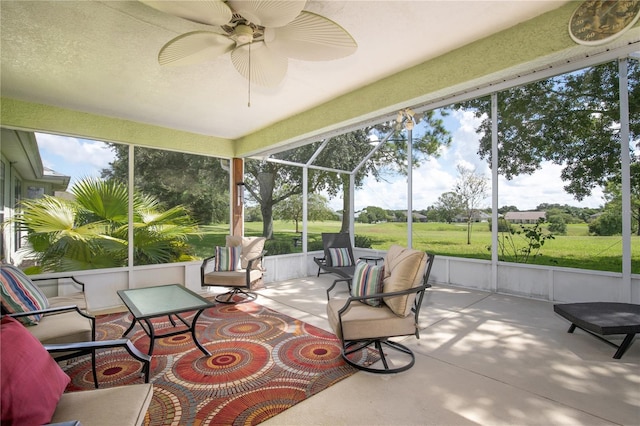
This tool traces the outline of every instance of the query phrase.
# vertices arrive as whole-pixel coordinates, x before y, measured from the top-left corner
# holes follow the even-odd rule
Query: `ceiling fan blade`
[[[226,36],[216,33],[205,31],[196,31],[181,35],[173,39],[163,46],[158,55],[158,62],[162,65],[189,65],[209,60],[228,52],[235,46],[235,42]]]
[[[143,3],[157,10],[195,22],[203,24],[218,26],[219,25],[224,25],[231,21],[232,17],[232,13],[229,7],[221,0],[193,1],[170,1],[148,0],[139,0]]]
[[[228,5],[237,13],[252,23],[267,27],[281,27],[293,21],[300,13],[306,4],[306,0],[287,0],[283,1],[273,0],[229,0]]]
[[[357,44],[351,35],[339,25],[324,17],[304,10],[294,21],[283,27],[277,28],[265,28],[264,40],[268,47],[285,56],[290,58],[311,61],[320,61],[338,59],[351,55],[357,50]]]
[[[262,42],[255,42],[257,43],[246,44],[234,49],[231,54],[231,60],[237,71],[244,77],[249,79],[249,73],[251,74],[250,79],[251,82],[262,86],[271,87],[277,86],[282,80],[286,74],[288,66],[288,59],[272,51]]]

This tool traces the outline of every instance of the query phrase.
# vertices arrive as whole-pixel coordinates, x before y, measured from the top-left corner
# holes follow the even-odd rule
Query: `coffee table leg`
[[[122,337],[124,337],[134,328],[136,321],[135,317],[134,319],[133,317],[131,324],[127,330],[123,333]]]
[[[148,327],[148,334],[150,339],[148,355],[151,356],[153,352],[155,340],[155,336],[154,329],[149,319],[144,319],[144,320]]]
[[[196,333],[196,326],[197,320],[202,313],[203,313],[204,309],[198,311],[194,317],[194,318],[191,325],[191,329],[192,337],[197,347],[207,356],[211,356],[211,354],[207,349],[203,347],[197,338]]]

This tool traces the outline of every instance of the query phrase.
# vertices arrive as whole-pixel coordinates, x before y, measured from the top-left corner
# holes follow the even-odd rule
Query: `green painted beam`
[[[0,109],[1,125],[6,127],[79,137],[110,142],[118,142],[135,145],[156,148],[227,158],[232,158],[234,154],[234,146],[231,140],[176,130],[120,119],[97,115],[48,105],[32,103],[8,98],[0,98]]]

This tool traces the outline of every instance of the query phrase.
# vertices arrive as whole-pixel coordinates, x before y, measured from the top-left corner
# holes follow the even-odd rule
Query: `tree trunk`
[[[342,175],[343,197],[343,206],[342,223],[340,233],[349,233],[350,218],[351,214],[350,209],[350,203],[349,180],[349,175]]]
[[[467,225],[468,229],[467,230],[467,244],[470,245],[471,243],[471,231],[472,221],[470,220],[468,220]]]
[[[273,238],[273,211],[272,204],[262,204],[261,207],[261,211],[263,218],[263,236],[269,240]]]
[[[263,237],[269,239],[273,239],[273,192],[275,184],[275,174],[271,172],[261,172],[258,174],[258,178],[260,197],[260,206],[263,219]]]

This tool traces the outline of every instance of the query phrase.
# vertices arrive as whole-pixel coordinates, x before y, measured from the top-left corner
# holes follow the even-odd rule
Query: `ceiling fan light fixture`
[[[235,27],[234,34],[236,38],[238,45],[241,45],[253,42],[253,38],[254,30],[249,26],[240,24]]]

